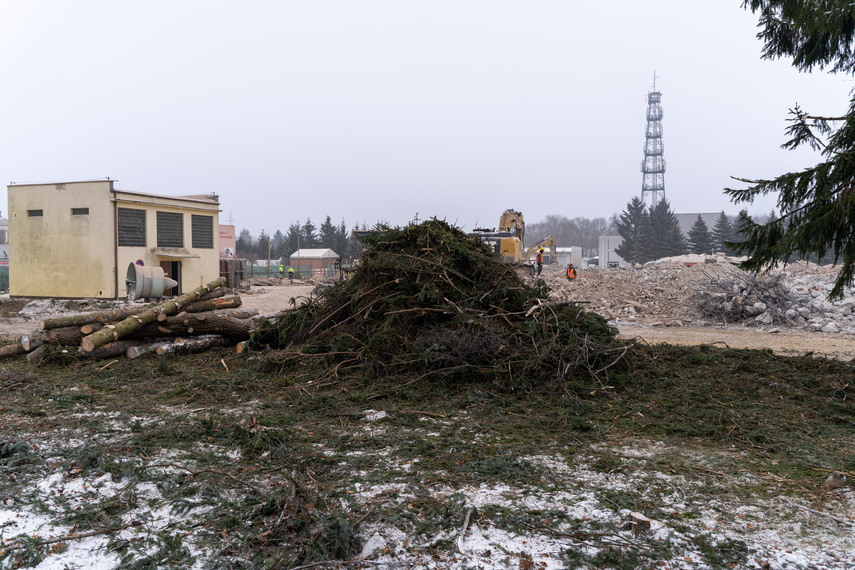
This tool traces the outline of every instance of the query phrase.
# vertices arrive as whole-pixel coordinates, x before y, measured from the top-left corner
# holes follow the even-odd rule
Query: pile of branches
[[[268,369],[284,374],[299,367],[313,367],[322,380],[346,374],[367,378],[394,377],[415,381],[427,378],[454,381],[492,381],[517,385],[595,377],[618,363],[628,350],[615,344],[616,331],[603,318],[572,303],[547,302],[548,288],[540,279],[531,287],[509,265],[496,258],[486,246],[444,222],[434,219],[420,224],[374,232],[362,239],[367,244],[357,269],[345,280],[274,320],[261,324],[250,339],[249,348],[274,350],[264,358]]]

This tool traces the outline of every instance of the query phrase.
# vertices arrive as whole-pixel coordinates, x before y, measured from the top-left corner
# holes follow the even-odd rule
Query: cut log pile
[[[183,295],[158,304],[147,304],[121,310],[82,314],[41,320],[39,330],[23,335],[16,343],[0,347],[0,357],[27,354],[28,361],[36,361],[42,358],[47,346],[77,347],[78,352],[94,359],[110,358],[123,355],[133,359],[148,354],[183,354],[201,351],[211,347],[247,340],[255,328],[257,312],[241,309],[240,295],[228,295],[221,278]]]

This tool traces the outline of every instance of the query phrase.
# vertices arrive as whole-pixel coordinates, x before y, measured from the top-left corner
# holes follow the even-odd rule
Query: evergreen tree
[[[336,226],[331,221],[331,217],[327,216],[325,220],[321,225],[319,229],[319,244],[321,248],[327,248],[335,251],[336,243]]]
[[[855,97],[850,97],[848,109],[842,117],[813,116],[796,105],[791,111],[787,133],[790,138],[783,146],[787,150],[806,145],[821,152],[824,161],[810,168],[780,175],[776,178],[756,180],[738,179],[750,186],[745,189],[724,189],[735,203],[750,203],[759,196],[777,192],[778,219],[762,224],[755,223],[750,217],[740,218],[738,230],[745,240],[733,245],[736,252],[750,257],[740,265],[743,269],[759,272],[791,257],[824,259],[831,254],[835,263],[843,263],[829,297],[833,299],[842,297],[845,288],[855,281],[855,196],[852,190],[855,179],[855,162],[852,158],[855,147]],[[810,72],[814,67],[852,75],[855,71],[855,14],[849,2],[804,0],[746,0],[742,5],[760,17],[760,38],[764,41],[763,59],[791,57],[793,66],[801,71]]]
[[[272,252],[269,251],[269,246],[272,245],[271,239],[264,229],[262,229],[258,239],[255,243],[254,250],[259,259],[267,260],[269,252],[272,256]]]
[[[307,249],[316,248],[319,246],[319,242],[316,228],[309,218],[307,218],[301,229],[301,240],[300,249]]]
[[[689,252],[696,254],[708,254],[712,252],[712,235],[702,217],[699,215],[689,232],[688,238]]]
[[[614,250],[621,258],[630,263],[644,263],[639,258],[639,249],[642,238],[642,231],[647,213],[644,204],[639,197],[634,197],[627,205],[626,209],[620,216],[615,225],[618,233],[623,239],[622,244]]]
[[[301,226],[295,222],[289,225],[287,233],[278,253],[280,257],[285,259],[287,263],[291,255],[301,247]]]
[[[342,219],[336,229],[335,238],[335,244],[334,251],[343,259],[349,259],[351,255],[348,240],[348,230],[345,221]]]
[[[712,232],[712,249],[717,252],[723,252],[727,255],[732,255],[732,251],[727,247],[726,242],[732,239],[734,232],[733,226],[727,215],[722,211],[717,219]]]
[[[687,249],[685,238],[680,229],[678,221],[667,200],[660,200],[655,206],[651,207],[649,213],[651,230],[648,237],[650,250],[650,260],[676,256],[684,254]]]
[[[236,241],[236,257],[243,258],[252,253],[254,253],[254,239],[248,229],[242,229]]]
[[[281,231],[277,229],[275,233],[273,234],[272,239],[272,252],[276,254],[275,257],[277,258],[279,257],[278,253],[281,247],[284,240],[284,236]]]

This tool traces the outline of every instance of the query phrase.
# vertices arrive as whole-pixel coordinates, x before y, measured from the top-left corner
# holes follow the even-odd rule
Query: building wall
[[[185,293],[219,278],[219,260],[220,256],[218,210],[218,204],[211,202],[210,204],[191,202],[178,198],[116,191],[116,204],[117,208],[140,209],[145,211],[146,233],[146,247],[118,246],[119,296],[126,297],[125,273],[129,264],[136,263],[141,259],[145,266],[153,265],[157,266],[165,262],[179,262],[181,266],[181,273],[178,277],[165,268],[167,275],[180,281],[180,293]],[[183,247],[158,247],[157,236],[157,212],[182,213],[183,239]],[[192,247],[192,214],[213,216],[213,247],[202,249]]]
[[[9,245],[10,266],[10,296],[114,297],[112,238],[113,232],[110,192],[111,183],[106,181],[84,183],[8,186],[9,234],[14,237]],[[72,209],[88,208],[87,215],[72,215]],[[29,215],[39,210],[42,216]]]
[[[614,265],[622,267],[630,267],[629,263],[615,253],[615,248],[619,247],[622,243],[622,237],[618,236],[600,236],[598,252],[599,258],[599,266],[604,269]]]
[[[12,185],[8,187],[9,211],[9,234],[15,237],[10,242],[10,295],[27,297],[114,298],[127,296],[125,280],[128,265],[140,261],[147,266],[176,261],[181,263],[181,292],[187,292],[219,277],[219,260],[218,203],[214,200],[180,198],[114,190],[112,180],[60,184]],[[126,247],[117,245],[116,207],[145,210],[145,246]],[[183,247],[157,247],[157,215],[158,211],[182,214]],[[212,217],[213,247],[204,249],[192,248],[192,217],[193,213]],[[72,209],[89,208],[85,214],[73,215]],[[41,210],[42,216],[31,216],[28,211]]]

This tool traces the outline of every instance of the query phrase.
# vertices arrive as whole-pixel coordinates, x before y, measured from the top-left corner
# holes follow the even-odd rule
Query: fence
[[[9,266],[0,266],[0,290],[5,291],[9,290]]]

